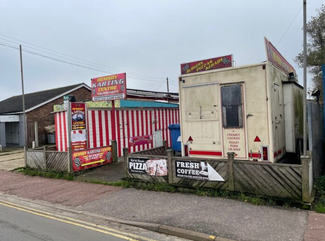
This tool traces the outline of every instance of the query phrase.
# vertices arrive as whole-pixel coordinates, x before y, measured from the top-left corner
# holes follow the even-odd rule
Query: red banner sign
[[[73,171],[78,171],[110,163],[112,162],[112,150],[111,146],[107,146],[107,147],[89,149],[82,151],[72,152],[73,167]]]
[[[153,144],[153,140],[152,135],[146,135],[142,136],[130,137],[129,142],[129,147],[132,146],[136,146],[146,144],[151,144],[149,143]]]
[[[187,63],[181,64],[181,74],[187,74],[205,71],[229,67],[232,67],[232,63],[233,59],[232,60],[232,55],[226,55],[228,56],[217,57],[215,58],[198,61]]]
[[[296,74],[296,72],[295,70],[290,64],[280,53],[272,44],[266,37],[264,37],[266,50],[267,56],[267,60],[277,67],[282,70],[287,74],[292,73]]]
[[[92,100],[95,101],[105,101],[114,100],[125,99],[126,97],[126,74],[124,73],[120,73],[122,74],[118,74],[107,76],[95,78],[94,77],[91,81],[92,95]]]

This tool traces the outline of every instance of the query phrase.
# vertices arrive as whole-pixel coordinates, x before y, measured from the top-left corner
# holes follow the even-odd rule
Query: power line
[[[278,46],[287,33],[290,28],[298,16],[301,11],[303,7],[302,6],[291,23],[287,29],[278,43],[277,43],[276,47],[278,47]]]
[[[28,50],[24,49],[23,52],[38,56],[52,60],[63,63],[79,67],[91,70],[96,70],[94,71],[102,72],[106,74],[113,74],[110,69],[109,71],[105,69],[95,67],[91,67],[83,64],[75,63],[74,62],[60,59],[60,56],[56,56],[59,57],[59,58],[55,58],[50,56],[38,53]],[[163,83],[166,81],[162,80],[156,80],[145,78],[143,78],[131,75],[128,75],[128,78],[141,80],[146,81],[155,82],[159,82]],[[14,46],[3,43],[0,42],[0,45],[18,50],[19,50],[19,48]],[[43,51],[43,52],[47,53],[44,51]],[[11,42],[13,41],[8,41]]]
[[[100,65],[101,67],[100,68],[104,67],[106,70],[103,72],[109,72],[109,73],[113,70],[123,71],[123,70],[116,68],[110,67],[100,64],[86,60],[85,60],[69,55],[56,51],[46,48],[33,44],[14,38],[10,37],[6,35],[0,34],[0,36],[4,36],[0,38],[0,39],[13,43],[17,44],[24,43],[31,46],[25,46],[25,47],[36,50],[36,51],[43,52],[50,55],[55,55],[56,57],[68,59],[79,62],[80,64],[80,61],[82,65],[87,64],[94,65],[97,69]],[[155,81],[159,82],[156,80],[164,81],[164,78],[157,77],[147,76],[137,73],[129,71],[127,73],[131,73],[132,78],[137,79],[151,81]],[[4,39],[3,37],[8,38],[13,40]],[[42,50],[44,49],[48,51],[46,51]],[[30,47],[33,46],[35,47]]]

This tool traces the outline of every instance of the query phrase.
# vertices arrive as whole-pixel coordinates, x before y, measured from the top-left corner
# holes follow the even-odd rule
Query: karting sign
[[[120,73],[122,74],[118,74],[107,76],[95,78],[94,77],[91,81],[92,95],[92,100],[95,101],[106,101],[115,100],[126,99],[127,94],[126,89],[126,73]]]
[[[108,146],[100,148],[95,148],[79,151],[72,152],[73,167],[73,171],[79,171],[85,169],[102,165],[107,164],[112,162],[112,148],[111,146]]]

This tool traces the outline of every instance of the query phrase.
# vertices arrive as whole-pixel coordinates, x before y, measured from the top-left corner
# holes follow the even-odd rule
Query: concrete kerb
[[[5,156],[13,154],[23,153],[25,151],[23,150],[16,150],[18,151],[4,152],[0,152],[0,156]]]
[[[14,198],[24,202],[32,203],[43,206],[62,211],[69,212],[75,214],[83,215],[99,219],[110,222],[132,226],[160,233],[179,237],[184,238],[195,241],[236,241],[236,240],[219,237],[214,235],[210,235],[194,231],[165,225],[153,223],[142,222],[123,220],[105,216],[94,214],[88,212],[80,211],[61,206],[55,206],[35,200],[30,200],[18,197],[19,196],[10,195],[0,192],[0,195],[6,197],[10,198]]]

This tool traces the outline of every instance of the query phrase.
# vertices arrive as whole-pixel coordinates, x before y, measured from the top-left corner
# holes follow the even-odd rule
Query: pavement
[[[196,196],[192,194],[158,192],[138,190],[130,188],[126,189],[119,187],[81,182],[87,180],[116,181],[123,177],[122,163],[112,164],[83,173],[78,177],[78,181],[70,181],[27,176],[16,172],[3,170],[2,165],[10,161],[2,161],[2,156],[0,156],[0,195],[8,195],[33,201],[39,201],[76,212],[99,216],[105,219],[149,229],[194,240],[226,240],[249,241],[294,241],[298,240],[309,241],[318,241],[325,240],[325,215],[295,208],[287,208],[267,206],[258,206],[243,202],[222,198]],[[17,164],[13,160],[11,169],[17,168]]]
[[[5,170],[9,171],[14,169],[17,168],[22,167],[25,165],[24,158],[24,151],[22,150],[16,150],[18,151],[10,152],[11,153],[5,152],[0,152],[0,170]]]

